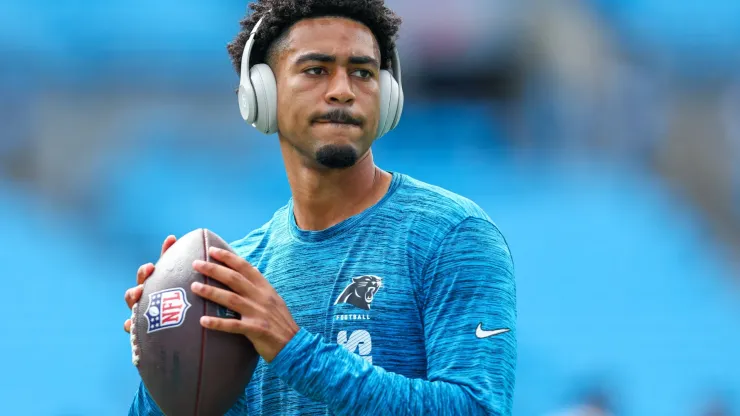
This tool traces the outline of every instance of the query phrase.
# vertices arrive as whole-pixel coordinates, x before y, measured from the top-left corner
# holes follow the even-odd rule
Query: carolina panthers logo
[[[373,300],[374,296],[382,286],[382,280],[380,277],[371,275],[366,275],[364,276],[354,277],[351,282],[337,298],[334,304],[346,303],[365,310],[370,310],[370,305]]]

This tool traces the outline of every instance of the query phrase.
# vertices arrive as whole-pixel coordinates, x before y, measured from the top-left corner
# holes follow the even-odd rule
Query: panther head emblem
[[[337,298],[334,304],[346,303],[365,310],[370,310],[370,305],[376,293],[382,286],[382,280],[380,277],[371,275],[363,275],[365,276],[354,277],[351,282]]]

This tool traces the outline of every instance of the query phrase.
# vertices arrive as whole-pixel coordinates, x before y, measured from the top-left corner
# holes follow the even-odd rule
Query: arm
[[[427,268],[424,278],[424,304],[422,312],[427,348],[427,380],[407,378],[372,365],[339,345],[325,342],[302,328],[270,364],[281,379],[301,394],[328,405],[330,411],[338,415],[383,414],[423,414],[510,415],[512,407],[516,356],[515,321],[516,317],[515,286],[511,256],[502,235],[491,222],[470,217],[448,233]],[[485,330],[504,328],[511,331],[481,339],[476,336],[476,328],[480,322]]]

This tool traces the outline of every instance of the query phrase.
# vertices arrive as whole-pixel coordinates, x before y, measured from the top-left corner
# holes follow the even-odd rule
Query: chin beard
[[[315,157],[317,162],[323,166],[332,169],[342,169],[354,166],[358,159],[358,155],[355,149],[351,146],[327,145],[317,150]]]

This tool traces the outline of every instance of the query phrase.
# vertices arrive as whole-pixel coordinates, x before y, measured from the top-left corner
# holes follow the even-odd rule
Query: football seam
[[[140,359],[140,355],[139,346],[137,340],[136,331],[136,327],[135,323],[138,317],[137,311],[138,309],[138,301],[132,305],[131,324],[129,329],[130,333],[130,339],[132,354],[132,364],[137,367],[139,363]]]
[[[195,406],[195,416],[198,416],[201,396],[202,379],[204,359],[205,357],[205,347],[206,337],[205,328],[201,326],[201,343],[199,361],[197,384]],[[204,254],[204,258],[207,263],[209,261],[208,248],[208,236],[206,230],[202,229],[203,234]],[[207,301],[203,298],[203,316],[207,316]],[[208,284],[208,277],[203,274],[204,284]]]

